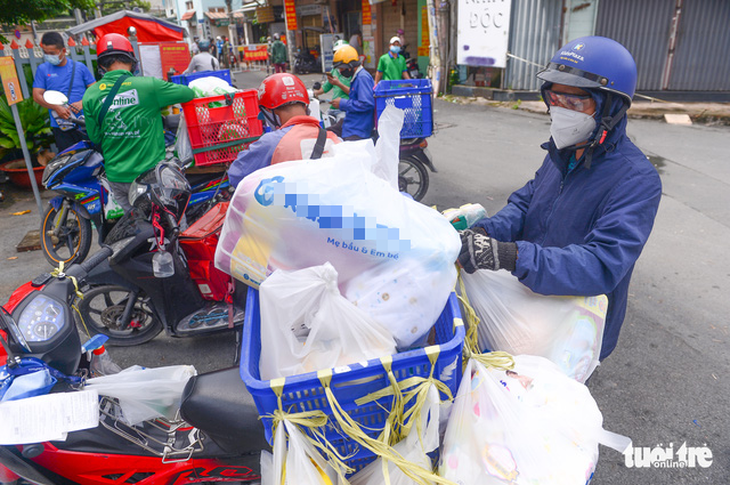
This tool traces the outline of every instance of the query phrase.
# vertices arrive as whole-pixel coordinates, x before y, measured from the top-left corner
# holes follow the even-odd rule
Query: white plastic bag
[[[598,365],[608,301],[605,295],[589,297],[547,296],[534,293],[509,272],[480,270],[470,275],[462,271],[462,277],[470,303],[480,320],[478,332],[480,349],[507,352],[514,355],[526,354],[545,357],[557,364],[565,374],[581,382],[585,382]]]
[[[175,145],[175,152],[178,158],[183,165],[187,164],[193,161],[193,154],[190,140],[187,129],[187,124],[184,115],[181,114],[176,136]]]
[[[195,93],[196,98],[207,97],[230,93],[234,93],[238,90],[233,87],[226,81],[216,76],[208,76],[199,78],[189,82],[188,87],[192,89]]]
[[[297,427],[291,424],[288,420],[283,420],[276,429],[273,445],[273,454],[265,450],[261,451],[261,485],[333,485],[327,474],[329,468],[325,460]]]
[[[245,178],[238,186],[230,205],[215,256],[216,267],[255,288],[276,269],[295,270],[330,262],[338,272],[341,292],[369,311],[384,308],[376,317],[381,324],[391,330],[399,347],[408,347],[431,328],[444,307],[456,280],[455,261],[461,246],[458,234],[438,212],[402,195],[385,181],[370,171],[377,158],[371,141],[345,142],[335,145],[333,158],[281,163],[258,170]],[[419,312],[394,314],[386,309],[390,296],[397,296],[400,300],[419,307]]]
[[[518,485],[584,485],[590,479],[598,459],[598,442],[614,447],[621,452],[631,443],[629,439],[603,430],[601,413],[587,388],[582,384],[564,375],[553,363],[541,357],[529,356],[515,356],[515,368],[511,371],[488,369],[473,359],[469,361],[452,408],[445,436],[439,470],[441,476],[460,484],[500,485],[506,483]]]
[[[124,421],[131,425],[137,424],[143,421],[160,417],[174,418],[181,401],[182,394],[189,378],[197,374],[194,366],[182,365],[170,366],[155,368],[146,368],[135,365],[115,374],[90,379],[86,381],[86,388],[97,391],[99,395],[107,396],[119,399]]]
[[[405,115],[404,111],[393,106],[387,106],[378,120],[378,138],[376,146],[376,151],[377,157],[372,167],[372,172],[377,176],[384,180],[394,189],[398,190],[399,163],[400,145],[400,132],[402,128]]]
[[[260,361],[260,377],[266,380],[341,366],[395,353],[395,343],[389,331],[341,295],[337,285],[337,272],[328,262],[324,265],[291,272],[277,270],[260,286],[261,338],[262,353]]]
[[[439,444],[440,399],[438,390],[432,385],[429,389],[426,403],[421,412],[420,433],[418,427],[414,425],[406,438],[393,446],[394,450],[401,456],[413,464],[427,471],[432,471],[431,459],[427,454],[437,449]],[[358,472],[349,479],[351,485],[382,485],[386,483],[382,458],[378,458]],[[391,485],[413,485],[418,483],[409,477],[393,462],[387,462],[388,476]]]

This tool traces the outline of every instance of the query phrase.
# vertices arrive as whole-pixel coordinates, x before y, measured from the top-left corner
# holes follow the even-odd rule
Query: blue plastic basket
[[[298,412],[321,410],[328,416],[332,417],[332,412],[316,372],[267,381],[260,380],[259,363],[261,353],[259,300],[258,291],[249,288],[246,305],[246,314],[243,335],[240,370],[241,376],[253,398],[263,422],[268,443],[272,443],[272,420],[266,416],[271,415],[279,406],[273,387],[282,386],[282,406],[286,412]],[[462,355],[465,332],[456,296],[452,294],[434,327],[434,345],[392,355],[392,371],[398,381],[417,376],[428,377],[431,372],[430,355],[438,354],[433,375],[447,385],[454,397],[461,379]],[[364,364],[352,364],[342,368],[332,369],[331,388],[340,405],[363,429],[370,436],[376,439],[382,430],[390,412],[393,397],[387,397],[366,405],[358,406],[356,400],[391,385],[390,380],[379,359],[373,359]],[[344,456],[353,455],[345,461],[352,468],[359,470],[375,459],[375,455],[343,435],[332,419],[324,431],[327,439]]]
[[[376,104],[377,119],[378,119],[387,106],[394,106],[405,111],[404,124],[400,134],[401,138],[426,137],[431,136],[433,132],[432,100],[433,88],[429,79],[412,79],[414,80],[382,81],[376,85],[374,93]]]
[[[231,77],[230,70],[217,70],[215,71],[205,71],[197,72],[185,75],[186,74],[176,75],[171,77],[171,82],[178,84],[182,84],[187,85],[193,80],[205,77],[217,77],[224,80],[229,84],[231,84]]]

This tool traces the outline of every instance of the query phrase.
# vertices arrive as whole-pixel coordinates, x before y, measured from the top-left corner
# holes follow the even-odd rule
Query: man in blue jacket
[[[658,173],[645,156],[626,136],[627,111],[636,87],[636,65],[630,53],[618,43],[606,38],[592,36],[572,41],[558,51],[538,77],[544,81],[541,90],[551,116],[551,140],[541,146],[549,152],[533,179],[509,197],[507,206],[492,217],[480,220],[472,230],[463,231],[460,263],[466,271],[507,269],[534,292],[546,295],[565,295],[588,296],[606,294],[609,301],[600,360],[606,358],[615,348],[626,311],[628,288],[633,268],[650,234],[658,208],[662,187]]]
[[[339,98],[332,100],[332,107],[346,113],[342,126],[342,139],[347,140],[370,138],[374,125],[374,117],[375,103],[373,91],[374,87],[374,81],[372,77],[360,64],[356,49],[349,45],[344,45],[336,51],[333,60],[333,64],[345,78],[351,78],[349,89],[349,99]]]

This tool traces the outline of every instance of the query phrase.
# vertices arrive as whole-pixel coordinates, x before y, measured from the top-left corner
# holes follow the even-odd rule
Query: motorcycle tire
[[[120,329],[118,321],[122,314],[130,294],[130,290],[122,286],[110,285],[104,285],[91,288],[84,292],[84,298],[77,301],[78,309],[76,316],[78,326],[90,336],[101,333],[109,337],[106,345],[117,346],[133,346],[147,342],[155,338],[164,327],[143,293],[139,293],[137,297],[130,327],[126,329]]]
[[[399,163],[399,172],[398,179],[399,191],[407,193],[412,196],[414,200],[419,201],[425,196],[429,186],[429,176],[426,167],[413,155],[400,158]]]
[[[60,237],[53,236],[56,229],[58,211],[53,206],[49,206],[42,220],[40,234],[41,247],[45,258],[52,266],[57,267],[61,261],[67,266],[73,263],[79,263],[87,257],[91,246],[92,238],[92,228],[90,220],[84,218],[73,209],[69,207],[65,224],[60,233]]]

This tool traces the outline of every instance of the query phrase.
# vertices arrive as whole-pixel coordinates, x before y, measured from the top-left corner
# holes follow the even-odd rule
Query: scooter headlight
[[[73,154],[68,154],[51,161],[45,168],[43,172],[42,179],[42,184],[46,187],[47,182],[56,171],[65,166]]]

